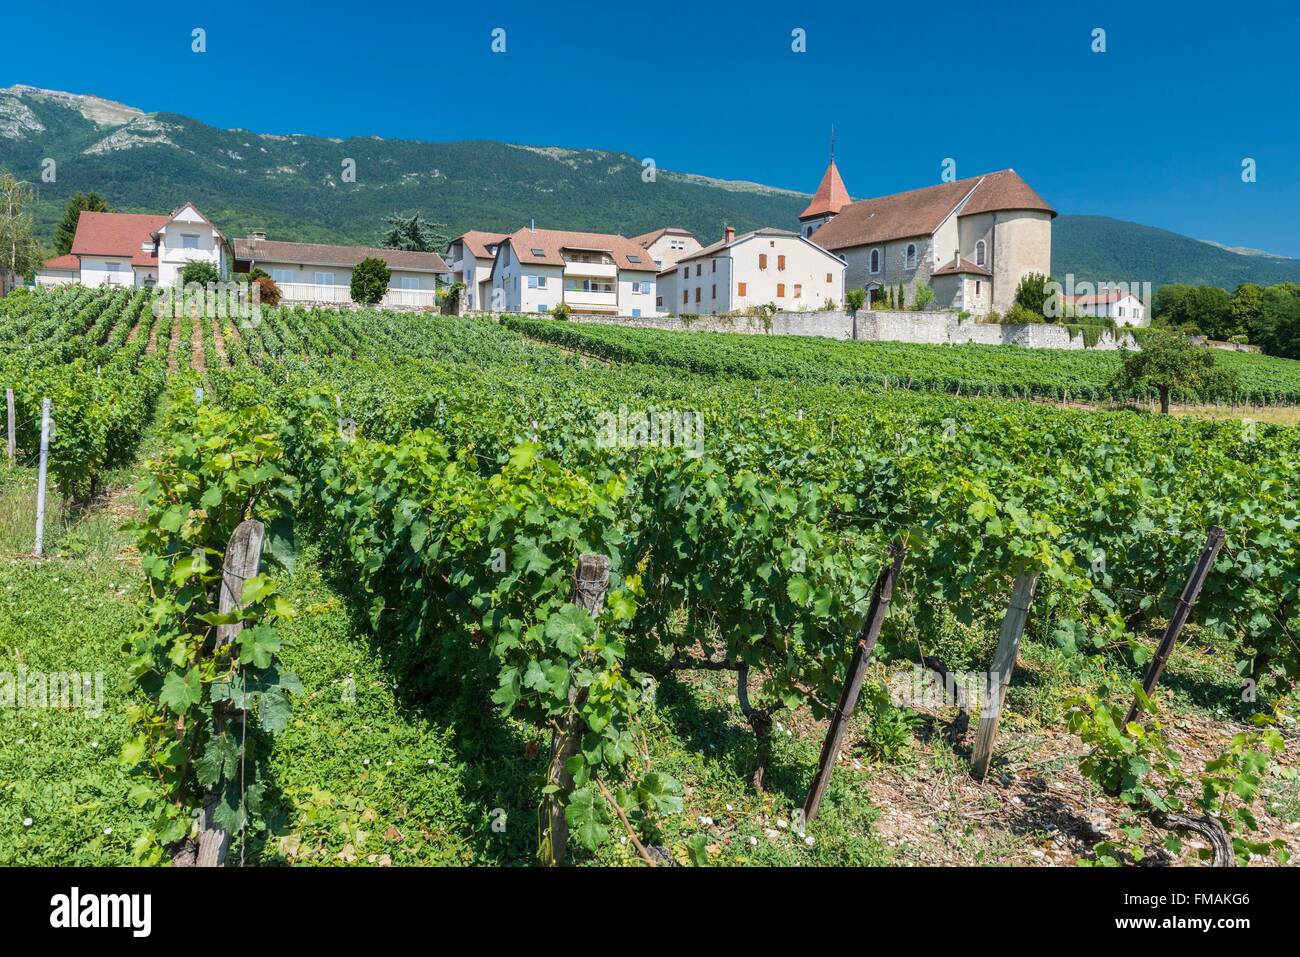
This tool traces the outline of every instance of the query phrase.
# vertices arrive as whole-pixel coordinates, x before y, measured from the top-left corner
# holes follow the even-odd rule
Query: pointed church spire
[[[800,220],[834,216],[852,202],[836,165],[834,156],[835,144],[834,126],[832,124],[830,142],[830,159],[829,164],[818,188],[809,205],[800,215]]]

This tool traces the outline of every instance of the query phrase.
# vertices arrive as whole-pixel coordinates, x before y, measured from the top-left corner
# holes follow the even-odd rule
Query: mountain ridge
[[[655,168],[653,183],[644,182],[642,161],[627,152],[478,140],[435,143],[364,135],[342,138],[222,129],[170,111],[149,112],[106,98],[17,84],[0,90],[0,165],[36,182],[45,159],[56,160],[55,183],[39,182],[36,224],[40,238],[50,237],[68,198],[77,191],[97,191],[120,211],[161,212],[183,202],[195,202],[232,237],[260,228],[274,237],[309,242],[376,243],[391,213],[417,211],[456,234],[470,228],[509,233],[530,221],[549,228],[617,232],[631,237],[666,225],[687,228],[709,243],[729,225],[743,231],[763,226],[793,227],[810,194],[747,181],[720,179],[682,171]],[[1300,261],[1184,236],[1170,231],[1102,216],[1060,215],[1053,228],[1053,275],[1082,280],[1210,283],[1231,289],[1241,282],[1300,281]],[[355,163],[356,181],[347,180],[345,159]]]

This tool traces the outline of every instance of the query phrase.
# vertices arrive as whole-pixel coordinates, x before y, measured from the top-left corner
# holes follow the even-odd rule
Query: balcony
[[[590,308],[617,309],[618,303],[617,292],[610,291],[570,290],[566,289],[564,293],[564,301],[574,309]]]
[[[566,260],[564,271],[565,277],[589,277],[613,280],[617,278],[618,272],[618,267],[616,263],[592,262]]]

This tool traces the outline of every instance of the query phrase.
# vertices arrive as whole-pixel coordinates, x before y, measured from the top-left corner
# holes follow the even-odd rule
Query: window
[[[544,289],[547,285],[547,276],[528,275],[527,280],[527,286],[531,289]]]
[[[777,289],[776,294],[777,298],[785,298],[785,284],[781,283],[777,283]]]
[[[759,269],[767,269],[767,254],[759,254]]]
[[[641,293],[641,283],[638,281],[633,281],[631,285],[631,291],[633,294],[637,294]]]
[[[683,278],[689,278],[689,265],[684,267],[683,266],[682,275]]]
[[[1121,306],[1118,309],[1118,317],[1125,317],[1125,307]]]
[[[979,240],[976,244],[976,265],[981,266],[985,266],[986,248],[985,240]]]
[[[697,262],[696,267],[696,277],[702,276],[702,264]]]
[[[905,248],[904,261],[905,268],[914,268],[916,264],[916,245],[910,242]]]
[[[976,287],[975,291],[977,296],[981,295],[982,285],[982,281],[976,280]]]
[[[641,264],[641,259],[639,255],[629,255],[625,258],[631,263],[636,264]]]
[[[198,234],[182,234],[182,248],[187,249],[199,249],[199,238]]]
[[[870,273],[877,274],[880,270],[880,251],[877,249],[872,249],[870,256]]]
[[[717,268],[717,260],[715,259],[711,261],[711,272],[716,274]]]
[[[533,247],[535,248],[531,248],[531,252],[532,256],[542,258],[546,255],[543,249],[537,248]]]
[[[538,311],[543,313],[548,311],[548,305],[544,303],[537,306]]]
[[[271,275],[274,282],[279,286],[288,283],[293,283],[294,279],[294,270],[279,268],[271,270]]]
[[[801,284],[795,283],[793,289],[793,298],[801,298]]]
[[[634,308],[632,311],[632,317],[639,317],[641,314],[641,310],[638,308]]]
[[[826,281],[828,284],[833,283],[833,273],[826,273]]]
[[[320,286],[333,286],[335,283],[335,274],[332,272],[326,272],[318,271],[314,273],[314,284]]]
[[[115,273],[120,270],[121,264],[116,262],[105,262],[104,267],[106,272]]]
[[[805,234],[806,237],[810,237],[813,233],[814,227],[810,225],[806,227]]]
[[[717,287],[714,283],[711,288],[711,298],[716,301],[717,298]]]
[[[744,282],[738,282],[738,296],[742,297],[746,296],[747,292],[747,284]]]
[[[786,257],[783,255],[777,255],[777,266],[778,270],[784,270],[786,267]]]
[[[698,303],[701,301],[701,295],[702,291],[700,287],[695,288],[695,302]]]
[[[656,296],[656,307],[660,309],[663,305],[663,296]]]
[[[670,249],[677,250],[681,250],[685,249],[685,241],[680,239],[670,239]]]
[[[401,276],[399,279],[399,286],[400,290],[417,291],[420,289],[420,280],[418,277],[406,276]]]
[[[682,300],[683,304],[689,304],[689,294],[688,290],[683,290],[682,296]]]

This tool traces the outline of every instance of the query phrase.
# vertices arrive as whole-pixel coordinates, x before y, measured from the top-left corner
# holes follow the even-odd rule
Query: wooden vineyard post
[[[7,448],[9,464],[13,467],[16,457],[16,421],[14,392],[12,388],[6,388],[7,421]]]
[[[1020,573],[1015,580],[1010,601],[1002,623],[999,641],[986,684],[986,693],[972,756],[972,772],[977,779],[983,780],[990,762],[1006,691],[1009,686],[1017,657],[1021,638],[1033,599],[1039,575],[1039,571],[1025,571]]]
[[[1187,621],[1226,535],[1221,527],[1211,526],[1205,545],[1185,585],[1156,652],[1149,665],[1142,683],[1144,695],[1149,696],[1158,682],[1170,656],[1177,638]],[[1136,696],[1124,720],[1124,728],[1136,718],[1139,705]]]
[[[900,541],[894,541],[889,547],[890,563],[880,570],[875,584],[870,605],[859,632],[840,698],[831,719],[822,747],[817,770],[810,785],[803,809],[803,822],[806,826],[814,821],[827,788],[842,744],[848,719],[853,713],[862,685],[866,667],[871,658],[892,599],[892,593],[900,573],[906,549]]]
[[[245,520],[234,531],[225,554],[219,600],[219,612],[223,614],[242,609],[242,596],[245,582],[258,574],[265,530],[261,521]],[[231,836],[213,820],[221,796],[212,788],[205,798],[202,823],[195,867],[224,867]],[[246,712],[228,709],[225,703],[214,704],[213,715],[214,733],[222,730],[228,717],[246,719]],[[234,640],[243,628],[242,622],[231,625],[218,625],[215,648],[220,649]]]
[[[573,781],[567,767],[568,760],[578,753],[585,728],[575,710],[553,733],[551,752],[546,777],[547,784],[559,788],[545,796],[541,812],[543,831],[538,852],[538,862],[545,866],[563,865],[567,855],[567,822],[562,798],[572,790]],[[584,609],[594,620],[601,614],[609,581],[610,559],[604,555],[583,554],[579,559],[573,578],[574,594],[573,603]],[[586,697],[587,689],[579,689],[574,681],[570,684],[570,702],[579,706]]]
[[[42,417],[39,464],[38,471],[38,488],[36,510],[36,523],[34,553],[35,557],[41,557],[43,552],[49,447],[51,424],[51,400],[46,398],[42,400]]]

